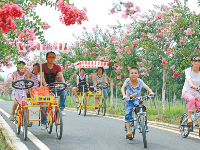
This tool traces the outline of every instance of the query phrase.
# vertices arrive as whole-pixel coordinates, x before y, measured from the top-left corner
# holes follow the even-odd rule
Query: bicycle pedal
[[[146,132],[149,132],[147,129]]]

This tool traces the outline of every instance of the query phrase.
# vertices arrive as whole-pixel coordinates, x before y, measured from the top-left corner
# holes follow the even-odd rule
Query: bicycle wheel
[[[17,115],[15,121],[16,131],[18,135],[20,132],[21,123],[20,122],[20,117],[18,116]]]
[[[106,110],[106,103],[105,99],[104,99],[102,107],[102,112],[103,116],[105,116]]]
[[[62,138],[63,126],[63,122],[61,112],[59,108],[56,113],[56,122],[55,123],[56,127],[56,131],[58,139],[61,139]]]
[[[142,116],[141,119],[141,127],[143,139],[144,147],[147,148],[147,144],[146,135],[146,131],[144,123],[145,121],[144,120],[144,116]]]
[[[98,108],[96,110],[96,114],[99,115],[100,110],[100,106],[98,106]]]
[[[83,110],[84,116],[86,116],[86,99],[83,100],[84,105]]]
[[[53,125],[52,117],[50,112],[48,113],[47,122],[47,131],[50,135],[51,134]]]
[[[81,113],[81,103],[79,103],[77,109],[78,115],[82,114]]]
[[[185,138],[189,135],[189,128],[187,124],[188,119],[188,115],[189,114],[185,113],[181,116],[180,125],[179,129],[180,128],[181,135],[184,139]]]
[[[27,140],[27,114],[25,109],[23,112],[23,134],[24,140]]]

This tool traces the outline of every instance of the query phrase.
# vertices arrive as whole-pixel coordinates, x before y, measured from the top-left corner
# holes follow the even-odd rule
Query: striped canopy
[[[108,69],[109,67],[109,62],[95,61],[79,61],[74,64],[75,68],[75,69],[86,68],[94,68],[103,67],[104,69]]]
[[[52,45],[55,45],[53,49],[54,50],[56,50],[60,52],[65,53],[67,50],[67,43],[55,43]],[[50,50],[46,50],[45,46],[42,45],[44,44],[38,43],[37,42],[34,44],[37,44],[36,51],[39,51],[46,52]],[[16,45],[15,46],[18,50],[22,52],[26,52],[25,48],[22,47],[22,43],[16,43],[12,45]]]

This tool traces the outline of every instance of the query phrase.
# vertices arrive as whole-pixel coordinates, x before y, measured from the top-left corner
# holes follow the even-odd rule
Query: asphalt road
[[[63,135],[61,140],[57,139],[54,125],[52,134],[48,134],[46,131],[42,131],[40,126],[38,126],[38,122],[33,122],[33,126],[28,128],[30,132],[50,149],[55,150],[55,149],[64,150],[123,150],[128,149],[139,150],[144,149],[142,138],[142,134],[136,129],[136,134],[134,140],[129,140],[125,138],[126,134],[124,130],[124,121],[119,118],[115,118],[107,116],[98,115],[89,113],[85,116],[82,114],[79,116],[76,111],[69,110],[65,109],[67,115],[63,117],[63,123],[64,125],[63,130]],[[149,124],[149,131],[147,134],[147,142],[148,144],[147,149],[152,150],[180,150],[199,149],[200,145],[200,140],[198,136],[191,137],[190,135],[186,138],[182,138],[178,129],[169,128],[151,124]],[[33,143],[29,138],[25,142],[23,139],[23,133],[21,132],[18,136],[25,145],[31,150],[36,150],[41,149],[38,145]],[[0,101],[0,107],[5,111],[10,114],[13,104],[12,100],[8,102],[4,101]],[[16,134],[15,126],[0,110],[0,115],[2,115],[5,120]]]

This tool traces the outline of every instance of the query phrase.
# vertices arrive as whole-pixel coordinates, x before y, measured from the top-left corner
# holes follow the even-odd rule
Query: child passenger
[[[139,69],[135,67],[132,67],[129,71],[129,77],[131,78],[127,78],[124,83],[121,89],[122,95],[123,93],[123,98],[126,100],[130,98],[130,96],[131,96],[135,97],[133,98],[140,97],[142,88],[144,88],[149,92],[151,96],[154,96],[154,94],[150,88],[144,83],[142,79],[138,78],[140,74],[139,73]],[[126,138],[131,138],[132,134],[131,136],[130,127],[130,123],[132,119],[132,113],[133,105],[137,106],[139,103],[138,101],[132,102],[127,101],[126,104],[125,109],[126,107],[125,116],[125,122],[127,130]],[[125,92],[125,88],[127,88],[126,91],[126,95]]]
[[[34,86],[30,89],[29,88],[29,92],[31,95],[31,90],[35,90],[34,89],[39,87],[39,80],[38,76],[39,70],[39,64],[37,63],[36,62],[33,66],[33,71],[30,73],[29,78],[31,80],[34,82]]]
[[[27,90],[21,90],[13,88],[12,95],[12,99],[14,100],[14,104],[12,110],[12,112],[10,116],[10,120],[13,121],[14,121],[14,114],[17,107],[18,103],[21,104],[22,104],[22,95],[24,91],[24,97],[25,103],[27,106],[27,101],[26,96],[27,98],[26,91]],[[25,71],[23,69],[25,65],[25,62],[21,61],[18,63],[17,64],[17,72],[16,70],[13,74],[13,82],[17,81],[15,80],[29,79],[28,77],[28,73]]]
[[[191,116],[195,105],[196,108],[199,112],[200,110],[200,94],[197,90],[198,87],[199,89],[200,83],[200,56],[198,55],[193,55],[191,58],[191,62],[192,66],[186,69],[185,72],[185,81],[182,92],[182,97],[186,100],[188,101],[188,124],[191,124],[192,122]]]

